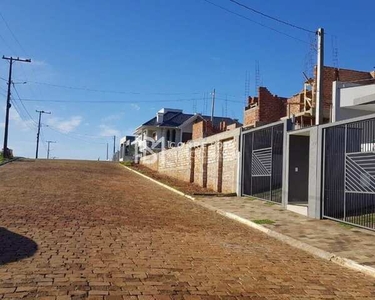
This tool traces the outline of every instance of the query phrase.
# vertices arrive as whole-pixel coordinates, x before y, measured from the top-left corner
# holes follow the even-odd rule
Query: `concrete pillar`
[[[218,159],[217,166],[217,192],[222,192],[222,187],[223,169],[223,142],[221,141],[220,140],[217,144],[217,155]]]
[[[202,185],[205,189],[207,186],[207,174],[208,156],[208,145],[205,144],[203,147],[202,167]]]

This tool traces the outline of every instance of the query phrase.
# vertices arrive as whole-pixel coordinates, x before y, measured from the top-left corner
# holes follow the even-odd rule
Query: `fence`
[[[200,186],[214,191],[226,193],[233,193],[237,192],[238,155],[239,152],[238,145],[240,133],[240,128],[229,131],[213,135],[203,139],[194,140],[190,142],[174,148],[150,155],[145,156],[140,159],[140,163],[158,172],[177,179],[196,184]]]
[[[323,128],[323,189],[322,193],[323,205],[323,217],[340,221],[375,230],[375,118],[363,120],[332,125]]]
[[[282,188],[283,166],[284,138],[285,122],[263,127],[242,132],[242,194],[280,203],[282,202]]]

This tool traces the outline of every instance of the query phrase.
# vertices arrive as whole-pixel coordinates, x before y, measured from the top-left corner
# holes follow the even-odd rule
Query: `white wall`
[[[345,83],[337,81],[333,82],[332,101],[333,105],[332,114],[332,122],[349,119],[362,116],[368,115],[374,113],[375,105],[357,105],[360,103],[356,99],[374,94],[375,94],[375,84],[367,85],[360,85],[352,83]]]

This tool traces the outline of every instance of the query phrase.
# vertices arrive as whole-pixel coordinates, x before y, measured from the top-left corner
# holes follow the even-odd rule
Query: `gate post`
[[[292,120],[288,119],[283,122],[284,131],[283,129],[283,155],[282,174],[283,172],[282,179],[282,200],[281,205],[286,208],[288,201],[288,184],[289,176],[288,172],[289,166],[289,145],[288,136],[287,132],[292,129],[293,123],[292,125]]]

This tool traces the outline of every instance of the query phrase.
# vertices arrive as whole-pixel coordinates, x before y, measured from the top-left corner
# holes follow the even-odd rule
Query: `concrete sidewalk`
[[[281,234],[312,246],[334,254],[340,257],[352,260],[358,263],[375,269],[375,232],[345,225],[329,220],[321,220],[311,219],[293,212],[287,210],[276,204],[251,198],[243,197],[203,197],[196,200],[217,209],[234,214],[242,218],[258,223],[274,223],[270,224],[262,224],[262,226]]]

